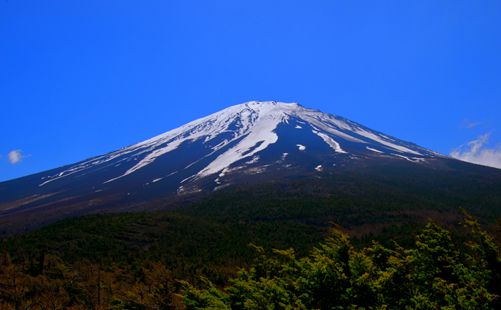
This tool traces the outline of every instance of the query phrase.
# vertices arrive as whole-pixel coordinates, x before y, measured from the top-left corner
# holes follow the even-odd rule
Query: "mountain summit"
[[[386,157],[417,162],[437,156],[437,154],[414,144],[393,138],[343,118],[307,108],[295,103],[284,103],[271,101],[261,102],[253,101],[230,107],[221,111],[197,120],[148,140],[117,151],[76,164],[40,179],[39,187],[57,184],[92,176],[97,179],[93,186],[108,188],[114,183],[126,182],[130,179],[139,178],[144,184],[176,179],[178,183],[178,190],[182,190],[186,184],[205,178],[213,177],[214,183],[221,184],[223,175],[238,170],[250,170],[249,173],[262,173],[270,166],[291,167],[299,161],[313,169],[320,170],[324,167],[331,167],[341,160],[349,158]]]
[[[36,221],[40,212],[56,216],[80,214],[105,210],[120,211],[144,208],[145,202],[157,199],[177,199],[199,193],[210,193],[232,185],[240,185],[303,177],[322,177],[345,167],[356,167],[360,170],[377,162],[434,167],[441,161],[453,161],[446,157],[412,143],[403,141],[344,118],[304,107],[296,103],[286,103],[271,101],[259,102],[253,101],[233,106],[182,126],[150,139],[116,151],[71,165],[7,182],[0,183],[0,218],[7,219],[12,216],[33,215]]]

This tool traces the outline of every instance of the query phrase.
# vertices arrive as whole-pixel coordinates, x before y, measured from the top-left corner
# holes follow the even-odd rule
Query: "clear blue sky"
[[[6,180],[71,163],[143,140],[230,105],[252,100],[296,101],[306,106],[347,117],[372,128],[447,154],[461,145],[490,132],[490,140],[481,146],[495,152],[501,140],[501,1],[273,1],[269,0],[235,1],[181,1],[31,0],[0,0],[0,180]]]

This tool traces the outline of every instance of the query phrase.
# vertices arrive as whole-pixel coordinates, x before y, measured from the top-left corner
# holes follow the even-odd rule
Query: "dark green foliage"
[[[186,283],[185,302],[188,309],[206,309],[219,302],[232,309],[438,309],[492,309],[499,305],[499,282],[501,257],[490,236],[480,229],[478,223],[467,216],[465,222],[469,232],[462,242],[452,236],[449,231],[431,222],[415,238],[415,245],[407,249],[396,244],[389,248],[375,242],[359,250],[353,247],[347,235],[339,230],[333,230],[329,237],[304,258],[297,258],[293,250],[277,250],[267,253],[260,247],[254,247],[258,255],[254,263],[247,269],[241,270],[223,291],[216,290],[210,282],[207,289],[198,289]]]
[[[167,266],[177,278],[194,280],[194,275],[207,275],[212,281],[221,284],[240,267],[252,261],[253,251],[246,246],[252,241],[270,247],[286,247],[297,244],[302,253],[306,253],[312,246],[323,238],[323,231],[301,223],[287,220],[268,221],[260,221],[252,223],[241,223],[237,221],[229,221],[225,222],[207,218],[186,215],[178,212],[161,212],[159,213],[140,213],[86,216],[82,218],[68,219],[39,230],[7,239],[2,244],[3,250],[10,253],[15,262],[30,262],[32,272],[36,273],[39,266],[40,257],[45,254],[57,255],[67,263],[85,262],[105,266],[113,264],[136,270],[144,260],[158,261]]]
[[[412,246],[401,246],[389,240],[384,245],[375,241],[363,246],[355,247],[347,234],[337,228],[331,230],[327,237],[305,256],[292,249],[267,251],[271,242],[264,247],[253,245],[245,247],[246,251],[256,253],[254,261],[237,273],[232,272],[245,260],[236,260],[234,255],[244,253],[238,240],[226,235],[230,226],[194,220],[181,214],[159,214],[155,221],[143,214],[130,214],[119,216],[99,216],[63,222],[32,235],[21,236],[8,241],[0,258],[0,308],[23,308],[35,304],[34,309],[60,308],[85,309],[367,309],[486,309],[499,308],[501,269],[500,254],[492,238],[482,229],[477,221],[467,215],[463,222],[465,229],[462,234],[454,233],[430,222],[414,237]],[[67,252],[57,248],[61,243],[53,236],[52,230],[66,232],[70,239]],[[92,240],[100,240],[94,248],[89,242],[76,242],[74,238],[85,233]],[[247,240],[244,235],[249,232],[243,229],[234,236]],[[271,227],[259,226],[268,234],[273,233]],[[255,230],[250,236],[267,239]],[[169,229],[174,229],[171,236],[160,236]],[[171,257],[164,257],[159,249],[166,249]],[[126,251],[138,247],[134,255],[128,255]],[[171,260],[172,265],[162,264],[159,260]],[[175,242],[180,242],[170,248],[164,242]],[[219,238],[234,245],[215,242]],[[105,245],[109,243],[110,254],[105,252]],[[54,254],[57,250],[65,256],[60,257]],[[130,230],[139,223],[137,232]],[[295,233],[290,226],[285,232]],[[77,231],[74,227],[86,228]]]

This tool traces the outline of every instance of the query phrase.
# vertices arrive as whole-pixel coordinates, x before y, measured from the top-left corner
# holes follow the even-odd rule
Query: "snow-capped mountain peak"
[[[285,153],[290,154],[295,153],[322,161],[326,167],[326,161],[335,161],[345,156],[372,157],[385,156],[417,163],[428,157],[433,157],[438,154],[413,144],[387,136],[341,117],[306,108],[296,103],[287,103],[271,101],[252,101],[230,107],[182,126],[150,139],[111,153],[79,163],[44,179],[38,186],[45,186],[68,177],[106,170],[107,179],[101,180],[104,185],[112,183],[138,175],[142,177],[147,173],[151,180],[177,179],[180,184],[228,172],[235,167],[255,166],[268,167],[280,163],[285,167],[293,165],[281,159]],[[312,167],[318,167],[321,163],[311,162]],[[185,178],[179,179],[181,175]]]

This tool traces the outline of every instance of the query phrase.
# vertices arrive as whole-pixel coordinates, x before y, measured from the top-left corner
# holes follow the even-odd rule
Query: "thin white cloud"
[[[21,162],[25,156],[23,154],[21,150],[17,149],[18,150],[13,150],[8,153],[8,159],[11,164],[13,164],[13,165]]]
[[[475,128],[481,125],[482,123],[478,121],[473,121],[466,119],[465,118],[462,125],[464,128],[471,129]]]
[[[482,135],[462,146],[454,150],[450,153],[451,157],[464,161],[491,167],[500,168],[501,170],[501,145],[491,148],[486,147],[490,137],[490,132]]]

